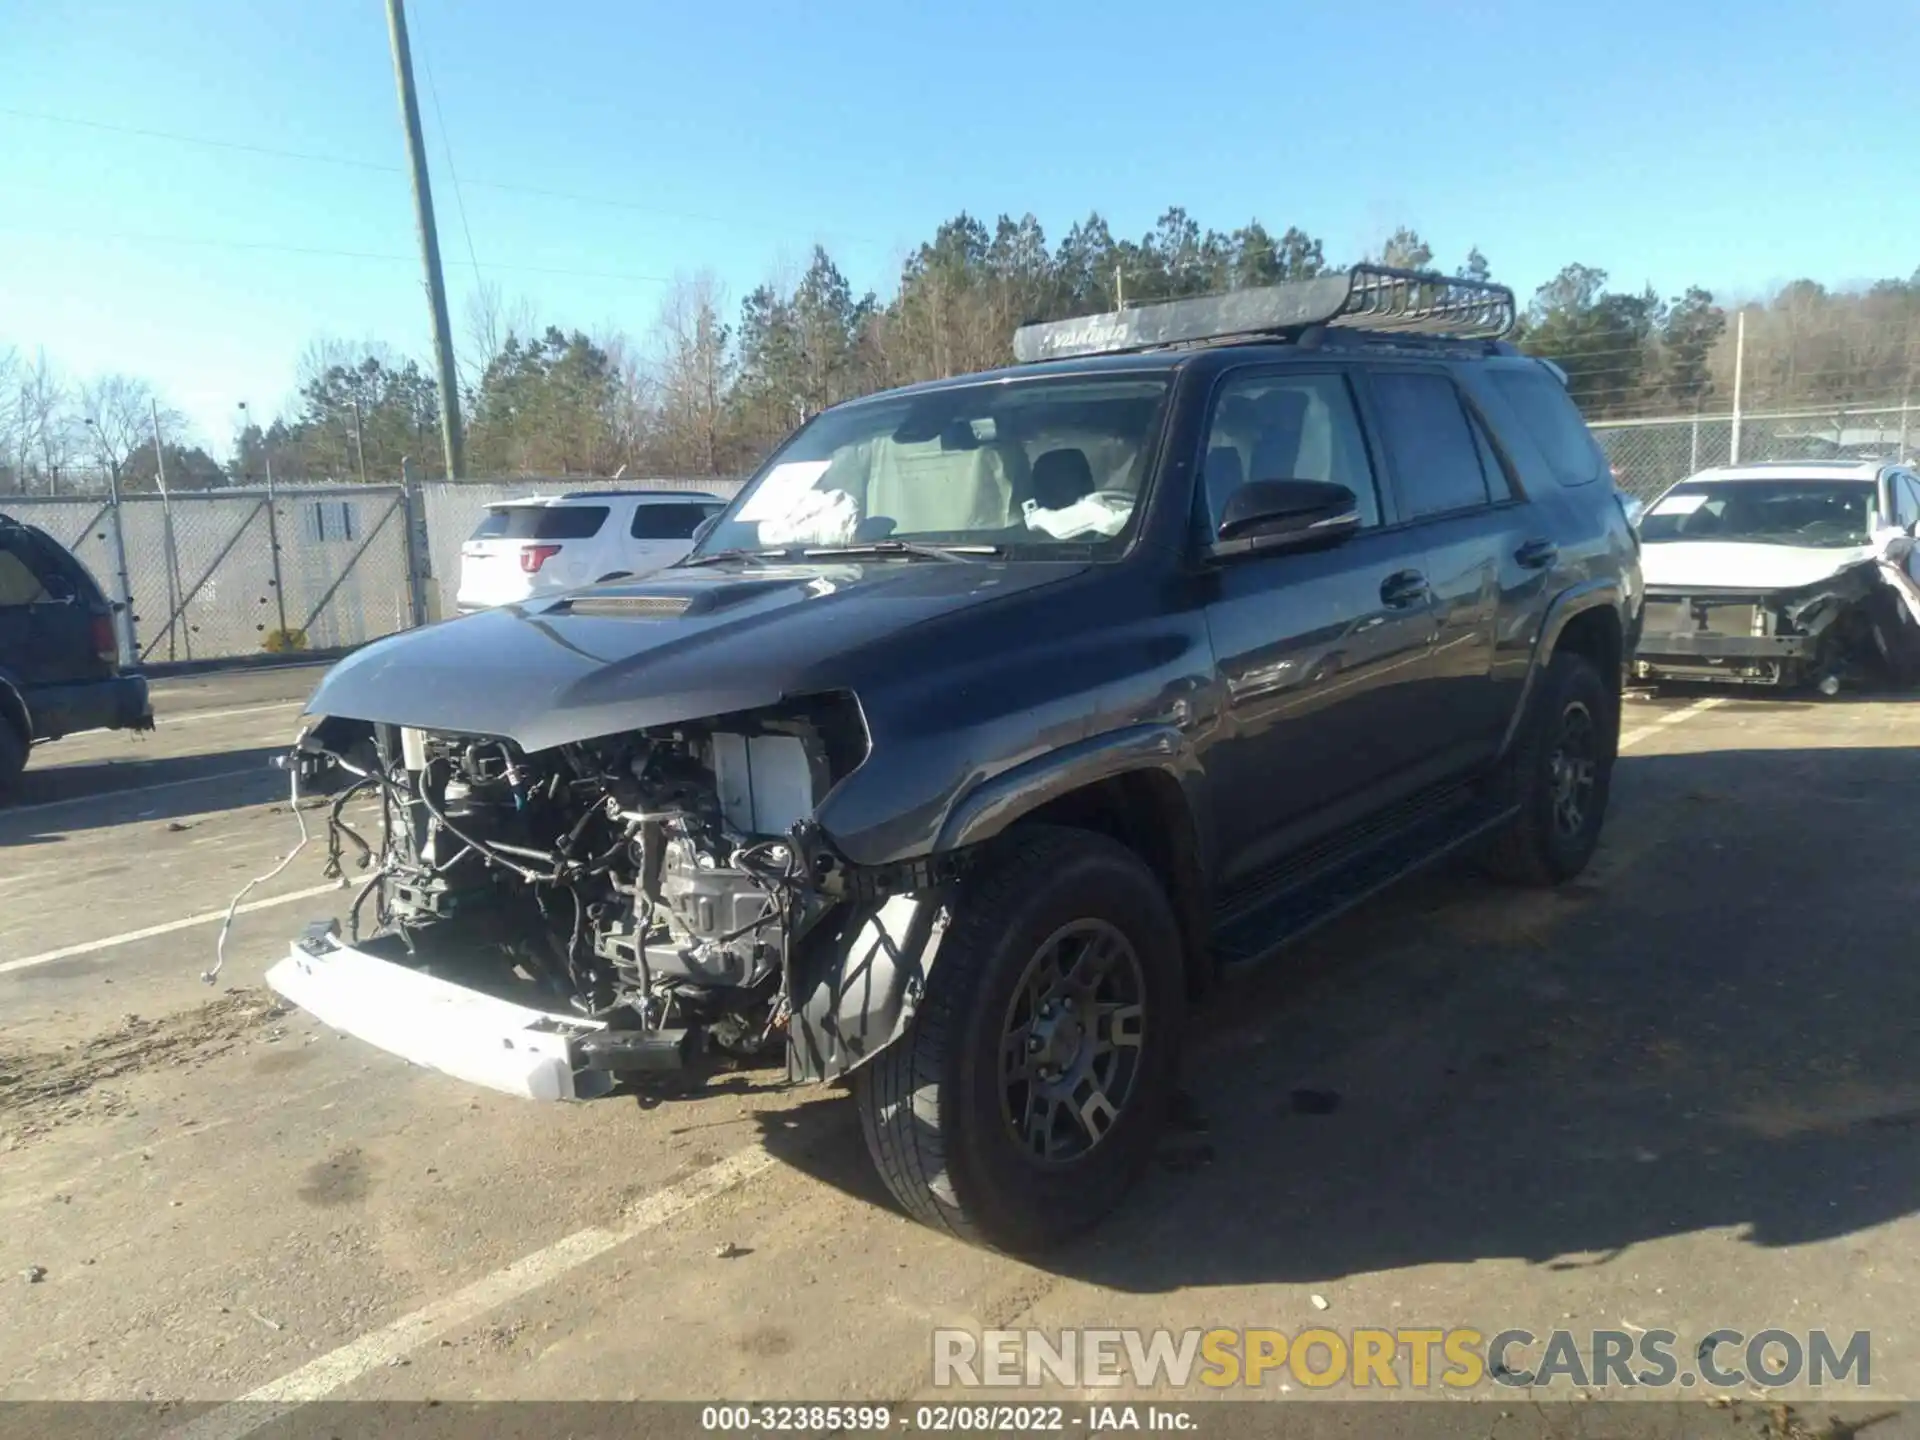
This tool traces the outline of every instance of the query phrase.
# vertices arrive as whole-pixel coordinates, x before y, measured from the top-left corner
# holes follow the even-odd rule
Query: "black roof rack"
[[[1335,325],[1381,332],[1492,340],[1506,335],[1516,323],[1516,301],[1510,288],[1495,283],[1364,263],[1342,273],[1216,295],[1161,302],[1105,314],[1023,326],[1014,335],[1015,359],[1022,363],[1090,355],[1127,353],[1181,345],[1291,336],[1312,325]]]
[[[703,491],[657,488],[641,488],[613,489],[569,490],[554,498],[565,500],[614,498],[677,499],[714,501],[721,498],[709,492]]]

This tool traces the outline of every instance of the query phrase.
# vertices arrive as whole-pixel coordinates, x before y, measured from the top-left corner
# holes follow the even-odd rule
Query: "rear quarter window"
[[[46,589],[37,573],[29,566],[24,558],[9,548],[0,548],[0,607],[23,607],[49,598]]]
[[[517,505],[504,507],[490,515],[472,537],[517,540],[561,541],[591,538],[599,532],[609,513],[607,506],[568,505],[562,506]],[[498,520],[498,528],[488,528]]]
[[[644,540],[690,540],[694,531],[704,519],[718,512],[721,507],[711,502],[643,502],[636,507],[630,530],[632,538]]]
[[[1525,435],[1540,453],[1553,477],[1564,486],[1578,486],[1593,482],[1608,472],[1606,461],[1562,384],[1548,371],[1536,365],[1520,366],[1495,365],[1488,370],[1487,383],[1500,396]]]
[[[78,559],[43,531],[33,527],[23,527],[12,531],[8,539],[0,544],[0,555],[10,555],[17,571],[2,589],[17,594],[29,583],[37,590],[26,599],[0,603],[37,603],[44,600],[75,600],[91,606],[105,602],[90,574]]]

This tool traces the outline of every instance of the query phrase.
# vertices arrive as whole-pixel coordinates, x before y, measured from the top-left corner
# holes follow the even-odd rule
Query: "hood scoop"
[[[648,619],[678,618],[687,611],[692,602],[687,596],[601,595],[581,597],[568,603],[570,614],[593,617]]]

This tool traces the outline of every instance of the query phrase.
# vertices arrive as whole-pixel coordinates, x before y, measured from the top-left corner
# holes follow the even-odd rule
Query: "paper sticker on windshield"
[[[733,518],[738,521],[750,523],[774,519],[790,511],[828,469],[831,461],[805,461],[778,464],[766,474],[750,499]]]
[[[1652,515],[1684,515],[1691,514],[1705,504],[1710,497],[1705,493],[1672,494],[1657,502],[1648,513]]]

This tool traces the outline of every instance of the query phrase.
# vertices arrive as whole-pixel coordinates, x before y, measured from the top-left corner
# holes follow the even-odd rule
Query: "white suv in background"
[[[689,552],[696,527],[725,508],[724,500],[705,492],[624,490],[571,492],[555,497],[530,497],[492,504],[463,547],[456,605],[463,611],[483,609],[607,580],[642,576],[670,565]]]

